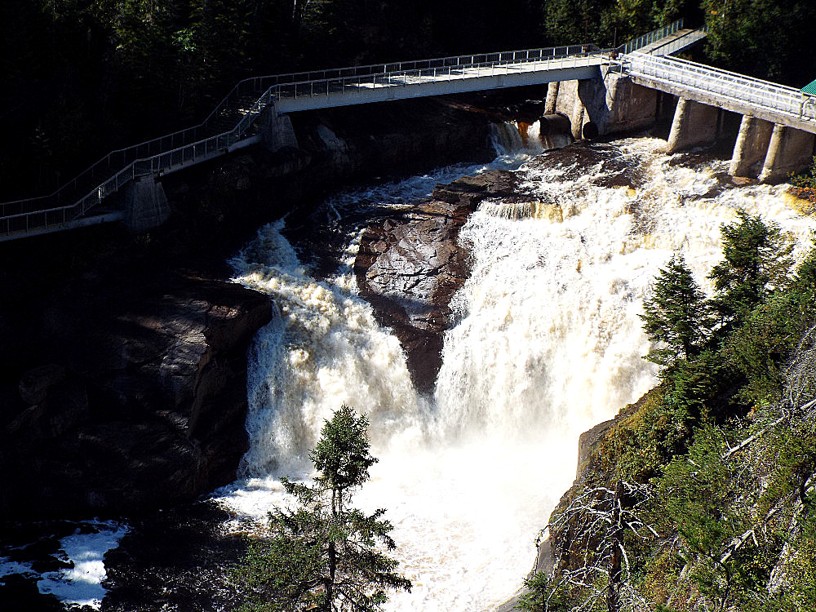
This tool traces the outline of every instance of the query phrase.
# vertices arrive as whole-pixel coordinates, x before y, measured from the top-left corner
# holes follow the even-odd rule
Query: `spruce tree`
[[[665,268],[661,269],[654,285],[652,297],[644,302],[644,313],[641,317],[644,323],[644,328],[650,340],[660,345],[649,352],[647,359],[661,365],[671,365],[678,359],[688,359],[698,355],[703,348],[707,339],[711,322],[709,307],[703,293],[698,286],[681,255],[672,257]]]
[[[786,285],[792,262],[791,256],[792,246],[775,223],[765,224],[759,216],[752,216],[740,210],[738,221],[721,227],[724,260],[715,266],[709,276],[713,281],[717,293],[713,302],[714,306],[720,317],[725,331],[738,327],[744,322],[755,306],[765,301],[771,292]]]
[[[270,537],[253,543],[243,564],[237,571],[237,578],[244,588],[247,601],[242,610],[284,611],[315,610],[326,612],[378,610],[387,600],[387,591],[393,589],[411,590],[411,582],[395,572],[399,563],[382,552],[394,550],[395,544],[389,534],[392,529],[390,522],[383,519],[384,508],[368,515],[351,506],[353,492],[370,478],[368,469],[378,460],[370,455],[367,434],[368,421],[364,416],[357,416],[351,408],[344,406],[323,427],[320,440],[309,455],[318,473],[312,485],[283,480],[284,488],[300,503],[297,510],[277,508],[269,514]]]

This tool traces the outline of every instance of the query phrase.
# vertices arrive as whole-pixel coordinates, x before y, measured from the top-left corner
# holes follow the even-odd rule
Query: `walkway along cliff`
[[[142,231],[160,224],[167,218],[168,210],[161,177],[260,143],[273,151],[297,144],[291,128],[290,113],[326,108],[544,84],[572,80],[597,80],[599,67],[613,65],[619,50],[603,50],[588,44],[482,54],[254,78],[241,81],[200,125],[113,152],[49,196],[0,203],[0,241],[122,220],[132,231]],[[624,44],[620,49],[629,53],[641,48],[656,55],[677,52],[705,37],[704,31],[683,30],[681,21]],[[573,120],[578,133],[583,133],[579,116]]]

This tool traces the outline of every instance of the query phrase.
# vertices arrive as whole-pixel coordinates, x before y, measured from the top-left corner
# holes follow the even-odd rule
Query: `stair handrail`
[[[204,148],[206,154],[212,147],[226,149],[242,137],[254,121],[281,91],[283,86],[296,86],[318,82],[347,82],[355,77],[347,76],[336,79],[325,78],[329,74],[343,75],[351,72],[356,76],[358,85],[362,76],[370,76],[374,83],[379,75],[406,75],[436,68],[463,69],[478,67],[492,67],[567,57],[574,54],[595,55],[604,52],[593,43],[465,55],[312,71],[253,77],[239,81],[200,124],[121,149],[114,150],[51,194],[0,203],[0,221],[6,221],[5,235],[13,233],[9,220],[42,215],[46,220],[46,225],[62,224],[85,213],[132,179],[149,174],[155,174],[177,165],[171,160],[181,158],[183,165],[186,152],[191,151],[194,160],[196,149]],[[248,110],[242,113],[233,129],[173,147],[177,139],[195,138],[223,112],[228,109],[232,100],[240,101],[242,91],[263,91]],[[104,166],[108,176],[77,200],[67,204],[29,209],[28,205],[54,199],[59,203],[59,195],[70,188],[74,189],[85,177],[93,177]],[[119,169],[110,174],[115,156],[121,157]],[[57,216],[61,218],[58,222],[48,222],[48,215]],[[160,150],[150,156],[150,150],[155,144]],[[168,165],[160,161],[163,157],[171,159]],[[319,75],[324,78],[310,81]],[[17,211],[9,210],[17,206]]]
[[[617,50],[619,53],[626,54],[631,53],[671,35],[683,28],[684,23],[684,19],[680,18],[666,26],[659,28],[630,40],[618,47]]]

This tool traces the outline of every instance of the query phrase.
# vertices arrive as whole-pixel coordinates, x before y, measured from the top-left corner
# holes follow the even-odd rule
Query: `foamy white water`
[[[41,574],[33,569],[31,563],[11,561],[8,557],[0,557],[0,578],[13,574],[19,574],[30,577],[36,577],[40,593],[53,595],[66,605],[87,606],[99,610],[106,591],[102,584],[107,576],[104,561],[105,554],[110,550],[117,547],[119,542],[128,530],[126,525],[113,521],[93,521],[81,522],[73,534],[60,539],[60,550],[54,556],[63,561],[69,563],[70,567]]]
[[[282,314],[257,336],[252,352],[249,387],[251,448],[245,459],[246,479],[218,493],[240,515],[260,519],[273,504],[286,503],[277,476],[309,477],[308,455],[324,421],[344,402],[370,417],[373,454],[381,460],[372,469],[372,479],[355,499],[365,509],[387,507],[402,571],[415,582],[413,592],[393,595],[388,610],[490,610],[514,595],[535,558],[534,540],[550,511],[574,477],[579,434],[637,398],[655,383],[655,369],[640,357],[649,349],[638,315],[652,279],[675,251],[683,252],[702,286],[708,286],[704,275],[720,258],[720,224],[734,220],[739,208],[777,222],[803,245],[816,223],[787,206],[783,187],[757,186],[728,189],[713,197],[725,161],[694,169],[669,166],[660,140],[640,139],[616,143],[626,158],[644,172],[645,184],[635,189],[595,187],[591,168],[578,181],[561,182],[562,169],[544,165],[520,170],[531,198],[554,204],[529,206],[525,215],[501,214],[502,203],[486,203],[467,223],[460,236],[473,253],[472,275],[455,299],[457,323],[447,335],[435,397],[422,399],[413,391],[398,340],[376,324],[370,307],[356,295],[348,274],[323,283],[312,279],[280,232],[281,224],[266,227],[234,263],[240,282],[271,294]]]
[[[117,547],[119,542],[128,531],[127,527],[115,522],[93,522],[94,531],[90,533],[77,532],[60,540],[62,558],[71,563],[73,567],[43,574],[38,583],[40,593],[56,595],[63,603],[99,609],[106,592],[101,583],[107,578],[104,562],[104,555],[110,550]]]

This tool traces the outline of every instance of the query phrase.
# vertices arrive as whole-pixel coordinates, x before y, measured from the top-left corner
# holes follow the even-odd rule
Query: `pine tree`
[[[644,329],[651,341],[663,345],[650,351],[647,357],[650,361],[663,365],[670,365],[678,359],[688,359],[698,355],[704,346],[709,333],[710,321],[709,307],[703,293],[695,281],[682,256],[674,256],[659,273],[653,288],[653,297],[644,301],[644,313],[641,317],[644,323]]]
[[[368,469],[378,460],[370,455],[367,434],[368,421],[364,416],[357,416],[351,408],[344,406],[323,427],[320,440],[309,456],[319,474],[312,485],[283,481],[286,491],[295,497],[301,507],[296,510],[277,508],[269,515],[270,537],[252,544],[243,566],[238,569],[237,576],[247,591],[247,602],[242,609],[272,611],[315,610],[329,612],[378,610],[387,600],[387,589],[411,590],[411,582],[395,572],[398,562],[380,551],[383,546],[388,551],[394,550],[395,544],[389,535],[393,525],[382,518],[385,510],[379,509],[369,516],[351,506],[352,493],[370,478]]]
[[[713,305],[721,317],[726,331],[740,326],[755,307],[766,300],[770,293],[786,285],[792,262],[791,257],[792,245],[776,224],[772,223],[766,225],[759,216],[754,217],[740,210],[738,221],[721,226],[724,260],[715,266],[709,276],[713,281],[717,292]]]

